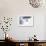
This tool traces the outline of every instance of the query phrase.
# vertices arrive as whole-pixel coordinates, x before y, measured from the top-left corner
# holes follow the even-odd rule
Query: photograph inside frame
[[[19,19],[19,25],[22,26],[33,26],[33,16],[20,16]]]

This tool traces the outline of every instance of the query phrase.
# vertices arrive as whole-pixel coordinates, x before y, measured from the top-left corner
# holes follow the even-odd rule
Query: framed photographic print
[[[18,21],[19,26],[33,26],[33,21],[34,17],[32,16],[19,16],[19,23]]]

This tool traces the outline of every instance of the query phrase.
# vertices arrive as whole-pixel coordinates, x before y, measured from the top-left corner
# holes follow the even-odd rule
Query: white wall
[[[20,40],[21,38],[21,40],[28,39],[29,36],[32,36],[36,33],[38,39],[43,40],[41,39],[45,39],[44,36],[44,32],[46,34],[44,31],[45,31],[45,27],[44,29],[45,25],[45,21],[43,20],[45,20],[45,16],[43,15],[46,15],[46,8],[33,8],[29,5],[29,1],[27,0],[0,0],[0,16],[6,16],[13,17],[13,21],[12,25],[11,29],[12,28],[10,32],[11,34],[12,32],[12,35],[16,37],[16,38]],[[19,15],[33,15],[34,17],[34,27],[18,27],[16,22],[17,22],[16,18],[17,20],[17,16],[21,16]]]
[[[46,39],[46,17],[45,15],[45,19],[44,30],[44,39]]]
[[[44,27],[45,23],[45,20],[44,22],[45,19],[44,18],[46,17],[44,16],[34,16],[34,26],[32,27],[19,27],[17,23],[18,22],[17,17],[19,16],[15,16],[11,17],[13,18],[12,22],[12,26],[10,27],[10,31],[7,32],[11,34],[9,35],[11,35],[17,39],[15,40],[28,40],[30,36],[31,38],[34,34],[37,35],[37,39],[42,40],[46,39],[45,38],[44,35],[45,31],[44,33],[45,27],[44,29],[45,25]],[[5,37],[1,37],[0,39],[4,38]],[[2,30],[0,29],[2,32],[4,34]],[[0,33],[1,35],[1,31]],[[3,18],[3,17],[2,16],[2,18]]]
[[[17,21],[16,17],[17,19],[17,15],[13,20],[12,27],[11,31],[9,32],[19,40],[26,40],[30,37],[31,37],[35,34],[36,34],[38,39],[40,40],[44,40],[45,36],[44,38],[44,18],[46,17],[42,16],[34,16],[34,26],[32,27],[20,27],[17,25]]]

